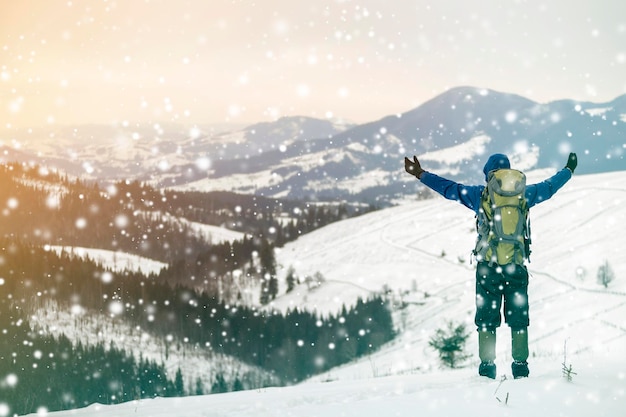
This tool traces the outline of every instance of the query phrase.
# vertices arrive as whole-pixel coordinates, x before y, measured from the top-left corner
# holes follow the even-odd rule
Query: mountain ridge
[[[421,187],[403,172],[402,159],[407,156],[438,152],[483,138],[481,146],[449,163],[441,158],[424,167],[458,181],[482,181],[481,167],[492,152],[507,153],[512,161],[521,159],[529,152],[535,153],[533,163],[526,162],[525,169],[553,168],[563,165],[568,153],[575,150],[579,155],[581,173],[597,173],[624,169],[623,153],[626,146],[626,94],[604,103],[564,99],[545,103],[539,103],[519,95],[468,86],[452,88],[403,113],[356,125],[337,120],[333,121],[300,116],[284,117],[273,122],[257,123],[232,131],[198,127],[145,126],[144,130],[131,126],[120,126],[109,140],[93,139],[93,128],[84,139],[79,130],[73,132],[75,146],[69,152],[66,145],[37,152],[33,136],[18,149],[5,146],[4,159],[32,160],[57,167],[72,174],[103,182],[125,179],[143,181],[159,187],[201,191],[223,190],[277,198],[360,201],[372,204],[387,205],[414,195]]]

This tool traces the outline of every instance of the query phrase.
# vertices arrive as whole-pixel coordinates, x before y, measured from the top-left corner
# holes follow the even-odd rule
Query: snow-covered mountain
[[[626,171],[575,177],[550,200],[532,208],[533,246],[529,292],[531,309],[530,346],[530,379],[511,380],[509,332],[505,326],[498,330],[497,364],[499,377],[495,382],[476,376],[476,339],[471,336],[466,350],[474,355],[461,370],[441,369],[436,352],[427,345],[430,337],[449,320],[472,327],[474,306],[474,271],[468,257],[474,243],[473,213],[458,204],[441,198],[412,202],[329,225],[286,245],[277,256],[282,278],[292,266],[302,282],[289,295],[283,291],[271,306],[276,309],[299,308],[315,309],[321,313],[340,311],[342,305],[354,303],[357,297],[383,291],[392,295],[398,337],[375,353],[292,387],[271,388],[235,393],[172,399],[141,400],[115,406],[93,405],[85,409],[47,414],[53,416],[127,416],[139,414],[157,416],[301,416],[340,415],[366,417],[381,415],[469,416],[500,415],[518,417],[531,415],[620,416],[626,408],[626,328],[623,318],[626,314],[626,264],[622,261],[626,238],[619,230],[626,221]],[[605,287],[597,283],[597,273],[602,265],[609,265],[615,279]],[[554,171],[545,170],[528,173],[531,184],[549,175]],[[570,383],[563,376],[563,366],[571,366],[575,374]]]
[[[516,167],[523,169],[553,168],[563,166],[570,150],[579,153],[579,173],[598,173],[623,169],[626,140],[626,95],[607,103],[596,103],[562,100],[549,103],[539,103],[516,95],[472,87],[457,87],[435,97],[414,109],[361,125],[302,117],[286,117],[273,122],[235,128],[200,126],[187,127],[168,125],[138,126],[126,124],[112,127],[77,127],[64,130],[15,132],[13,136],[0,138],[6,148],[3,159],[33,159],[45,162],[74,174],[105,180],[125,178],[146,181],[162,186],[190,190],[225,190],[269,196],[307,199],[345,199],[382,205],[416,192],[416,183],[403,172],[402,159],[408,155],[419,155],[425,168],[458,180],[479,181],[483,164],[492,152],[507,153]]]
[[[303,117],[284,117],[272,123],[259,123],[248,126],[224,125],[189,126],[174,124],[160,124],[148,125],[123,123],[115,125],[92,125],[31,129],[15,132],[0,139],[0,145],[5,149],[2,162],[21,161],[32,161],[45,164],[83,178],[106,180],[135,179],[168,185],[186,182],[206,175],[218,161],[243,161],[257,154],[279,149],[298,141],[304,141],[310,138],[327,138],[349,127],[342,122],[333,122]]]

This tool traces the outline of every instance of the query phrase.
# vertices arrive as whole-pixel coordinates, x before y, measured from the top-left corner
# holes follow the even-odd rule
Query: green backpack
[[[528,205],[525,197],[526,179],[524,173],[511,169],[500,169],[489,172],[487,184],[481,196],[481,204],[476,218],[478,237],[476,247],[473,252],[478,261],[487,261],[491,264],[504,265],[512,263],[522,265],[530,256],[530,224],[528,216]]]

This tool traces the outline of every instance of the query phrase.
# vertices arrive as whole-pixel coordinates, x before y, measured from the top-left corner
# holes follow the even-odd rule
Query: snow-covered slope
[[[476,376],[476,340],[472,334],[466,350],[474,355],[461,370],[445,370],[440,367],[436,353],[428,344],[431,335],[449,320],[466,323],[471,330],[474,310],[474,272],[468,258],[474,243],[473,213],[456,203],[440,198],[418,201],[329,225],[286,245],[278,255],[281,283],[291,265],[302,280],[312,278],[274,301],[274,309],[313,308],[322,313],[339,310],[342,305],[386,288],[394,297],[394,314],[399,337],[378,352],[296,386],[190,398],[144,400],[116,406],[95,405],[83,410],[49,414],[56,416],[196,416],[353,416],[366,417],[382,415],[465,416],[498,415],[516,417],[532,415],[621,416],[626,408],[626,296],[626,266],[623,253],[626,243],[623,227],[626,222],[626,171],[574,177],[554,198],[532,209],[533,247],[530,287],[531,325],[530,330],[530,379],[511,381],[509,331],[505,326],[498,331],[498,374],[508,379],[492,381]],[[596,282],[597,270],[607,261],[616,279],[605,288]],[[562,375],[563,361],[577,373],[570,383]],[[530,182],[537,182],[550,173],[542,172],[529,174]]]
[[[66,310],[61,308],[55,303],[49,302],[30,317],[30,323],[36,330],[58,336],[63,335],[74,341],[93,346],[100,343],[107,349],[112,345],[121,350],[132,353],[137,358],[153,361],[164,366],[169,375],[175,375],[179,368],[190,385],[200,380],[204,387],[211,387],[217,376],[221,374],[228,381],[238,378],[262,381],[274,381],[273,376],[267,371],[247,364],[233,357],[214,352],[209,349],[204,349],[192,343],[181,342],[173,337],[161,338],[123,321],[118,316],[123,308],[120,303],[110,303],[108,313],[97,317],[88,314],[77,304]],[[4,416],[1,411],[0,406],[0,416]]]
[[[353,417],[406,416],[435,417],[472,417],[495,416],[518,417],[538,416],[601,417],[620,417],[626,408],[626,398],[624,394],[624,372],[613,368],[610,362],[599,360],[575,378],[573,382],[567,382],[556,373],[520,380],[493,381],[471,375],[465,370],[450,371],[434,375],[403,375],[359,380],[301,384],[293,387],[273,388],[214,395],[180,398],[159,398],[151,400],[140,400],[113,406],[95,404],[84,409],[51,413],[41,412],[32,416],[47,415],[51,417],[132,417],[139,416],[162,417]]]
[[[470,255],[475,242],[474,213],[457,203],[437,196],[433,199],[415,202],[379,211],[333,224],[303,236],[280,250],[277,259],[283,273],[292,265],[302,279],[320,272],[327,281],[320,287],[308,292],[305,285],[299,286],[296,291],[278,298],[273,306],[280,309],[292,307],[316,308],[321,311],[338,310],[342,304],[353,304],[355,297],[381,291],[385,285],[395,292],[405,291],[434,294],[451,285],[464,287],[463,291],[473,292],[473,267],[470,263]],[[626,217],[626,170],[621,172],[574,177],[550,200],[531,209],[533,241],[530,270],[533,275],[531,285],[547,281],[546,277],[557,279],[577,288],[599,290],[595,277],[598,268],[606,259],[618,277],[626,274],[626,266],[623,262],[623,249],[626,245],[626,235],[617,232]],[[549,171],[528,174],[529,183],[536,182],[554,173]],[[626,280],[616,280],[608,289],[626,291]]]
[[[46,249],[54,252],[60,255],[63,253],[83,259],[89,259],[112,271],[119,272],[126,270],[143,273],[144,275],[157,274],[168,265],[165,263],[135,255],[107,250],[79,247],[47,245]]]
[[[379,374],[393,374],[409,372],[428,372],[437,366],[435,351],[428,348],[428,341],[433,332],[450,320],[473,326],[474,302],[474,266],[470,264],[470,254],[475,241],[473,213],[457,203],[439,197],[433,200],[419,201],[330,225],[285,246],[277,258],[283,271],[292,266],[301,279],[321,274],[325,280],[319,285],[300,285],[292,292],[278,298],[273,305],[276,309],[313,308],[321,312],[338,311],[343,304],[351,305],[358,296],[366,297],[371,293],[390,289],[397,303],[407,305],[395,312],[400,335],[391,345],[359,363],[348,365],[317,378],[360,378],[372,374],[369,364],[375,363]],[[608,351],[617,354],[626,347],[626,269],[623,252],[626,245],[626,236],[618,231],[626,222],[626,171],[575,177],[550,200],[531,209],[533,251],[529,268],[531,275],[529,290],[531,310],[530,346],[531,356],[559,361],[566,341],[570,352]],[[606,289],[597,283],[597,271],[607,261],[616,278]],[[498,355],[507,367],[510,354],[507,329],[502,328],[498,343]],[[544,171],[529,175],[529,182],[537,182],[549,174]],[[476,351],[476,341],[472,338],[468,346],[470,352]]]

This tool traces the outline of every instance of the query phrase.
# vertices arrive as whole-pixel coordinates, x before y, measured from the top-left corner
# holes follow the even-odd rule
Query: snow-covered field
[[[45,248],[58,254],[64,253],[83,259],[89,259],[101,265],[106,268],[116,272],[121,272],[125,270],[140,272],[145,275],[154,274],[158,274],[163,268],[168,267],[166,263],[147,258],[121,252],[99,249],[79,247],[49,245]]]
[[[436,353],[428,344],[429,337],[449,320],[473,326],[474,300],[474,272],[469,257],[475,238],[473,213],[456,203],[439,198],[413,202],[327,226],[286,245],[277,256],[282,279],[291,265],[301,278],[319,273],[325,278],[320,286],[299,285],[292,293],[280,296],[272,305],[279,310],[297,307],[313,308],[321,313],[339,310],[343,304],[352,304],[357,297],[388,288],[396,299],[394,313],[399,337],[375,354],[293,386],[196,397],[143,400],[114,406],[93,405],[85,409],[48,414],[52,416],[137,416],[256,416],[435,416],[626,416],[626,259],[623,252],[626,247],[626,171],[589,176],[576,176],[551,200],[531,209],[533,248],[529,291],[531,311],[530,344],[530,379],[511,380],[509,334],[507,327],[498,329],[498,379],[494,381],[476,376],[477,344],[473,334],[466,348],[473,356],[462,369],[448,370],[440,367]],[[596,282],[597,271],[606,261],[616,277],[606,288]],[[576,373],[570,383],[563,377],[562,362]],[[532,182],[545,172],[529,178]]]
[[[556,373],[539,375],[523,380],[492,381],[474,375],[468,370],[459,370],[430,374],[400,375],[351,381],[338,381],[322,383],[306,383],[286,388],[272,388],[215,395],[179,398],[162,398],[135,401],[114,406],[95,404],[83,409],[49,414],[50,416],[101,417],[300,417],[367,417],[394,416],[453,417],[486,416],[492,417],[567,416],[622,417],[626,408],[624,385],[624,373],[614,369],[610,362],[597,361],[591,372],[587,369],[572,382],[567,382]]]
[[[187,228],[207,242],[215,245],[226,242],[231,242],[243,239],[244,233],[231,230],[224,227],[212,225],[191,221],[187,219],[170,215],[166,213],[154,212],[144,214],[147,216],[152,216],[153,219],[159,217],[165,218],[170,223],[174,226]]]
[[[153,274],[158,274],[162,269],[167,267],[169,264],[147,258],[123,252],[92,248],[66,246],[48,245],[45,248],[58,254],[64,253],[84,259],[89,259],[101,265],[106,268],[116,272],[121,272],[125,270],[140,272],[146,275]],[[169,221],[188,228],[208,242],[215,244],[226,242],[231,242],[243,239],[244,234],[240,232],[234,231],[218,226],[208,225],[179,218],[170,217]]]

